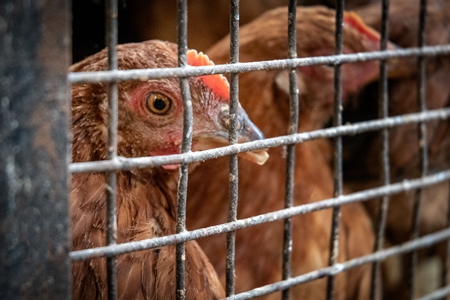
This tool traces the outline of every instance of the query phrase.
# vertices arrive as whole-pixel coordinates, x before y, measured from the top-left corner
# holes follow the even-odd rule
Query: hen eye
[[[160,115],[167,113],[170,109],[172,105],[172,103],[171,99],[164,95],[159,93],[152,93],[148,95],[146,102],[147,107],[152,113]]]

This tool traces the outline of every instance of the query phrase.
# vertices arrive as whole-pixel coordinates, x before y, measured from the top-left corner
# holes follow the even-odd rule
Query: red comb
[[[204,75],[199,77],[216,95],[223,98],[227,100],[229,99],[229,85],[228,81],[224,75],[218,74],[213,75]],[[195,50],[188,50],[186,54],[187,56],[187,63],[191,66],[203,66],[214,65],[207,55],[201,52],[199,53]]]
[[[363,34],[368,38],[373,41],[380,41],[380,37],[379,33],[370,27],[366,25],[360,16],[359,16],[354,12],[345,12],[344,15],[344,23],[348,24],[354,28],[359,32]]]

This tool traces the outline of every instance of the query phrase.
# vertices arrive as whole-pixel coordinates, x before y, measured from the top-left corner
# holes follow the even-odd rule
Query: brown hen
[[[119,83],[118,155],[125,157],[147,156],[179,153],[183,129],[183,108],[178,79],[169,78]],[[175,233],[177,166],[170,165],[161,167],[137,169],[119,172],[117,176],[117,242],[122,243],[166,235]],[[175,245],[117,256],[117,274],[119,299],[175,299]],[[106,159],[106,148],[108,111],[106,84],[74,84],[72,90],[72,106],[73,162],[93,161]],[[228,143],[228,84],[224,76],[215,75],[189,79],[192,98],[192,107],[194,115],[193,130],[193,151]],[[100,173],[75,174],[72,179],[71,203],[73,250],[104,246],[106,242],[105,176]],[[212,266],[197,243],[193,241],[186,243],[186,299],[217,299],[224,296],[223,289]],[[119,45],[117,49],[118,65],[120,70],[177,67],[177,45],[160,41],[148,41],[141,43]],[[73,299],[106,299],[107,293],[105,258],[95,258],[73,264]],[[72,66],[71,72],[107,70],[107,52],[104,50]],[[239,135],[240,142],[263,138],[261,132],[251,123],[243,109],[239,109],[238,118],[243,125]],[[195,65],[210,61],[203,55],[189,50],[187,63]],[[259,154],[246,153],[244,157],[254,160]]]
[[[236,293],[281,280],[281,271],[283,223],[279,221],[239,230],[236,237]],[[287,70],[269,70],[240,74],[239,93],[242,105],[267,137],[272,137],[286,134],[288,128],[289,106]],[[285,155],[283,148],[271,148],[269,152],[272,158],[263,166],[259,168],[242,161],[239,171],[239,197],[238,218],[244,218],[280,209],[284,207]],[[189,228],[197,228],[227,221],[228,192],[224,188],[228,183],[227,160],[208,161],[200,167],[201,172],[193,175],[190,181],[187,216]],[[322,139],[296,145],[295,183],[295,206],[333,197],[333,183],[331,171],[332,150],[328,140]],[[292,276],[296,276],[328,265],[331,218],[331,209],[293,217],[293,230]],[[333,109],[334,87],[334,67],[320,65],[297,68],[300,97],[300,116],[298,132],[320,129],[330,120]],[[287,58],[287,8],[279,8],[267,13],[240,29],[239,39],[240,47],[240,61],[256,61]],[[335,14],[333,10],[322,7],[297,8],[297,51],[299,57],[334,54]],[[342,216],[340,224],[338,261],[341,262],[370,253],[373,247],[374,240],[370,220],[360,204],[352,204],[341,207]],[[378,50],[379,46],[379,34],[366,26],[354,13],[346,13],[344,17],[344,53],[353,53]],[[335,299],[367,299],[370,285],[370,265],[365,265],[335,276]],[[378,62],[361,62],[342,66],[344,99],[378,76]],[[221,279],[225,279],[225,237],[217,236],[198,241],[210,258]],[[291,291],[292,299],[324,299],[326,291],[326,278],[294,287]],[[224,63],[228,62],[228,36],[207,51],[217,62]],[[269,299],[278,299],[280,295],[275,293],[265,297]],[[205,184],[205,178],[214,178],[210,183]]]

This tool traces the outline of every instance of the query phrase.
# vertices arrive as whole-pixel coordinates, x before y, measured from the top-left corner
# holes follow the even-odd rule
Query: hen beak
[[[240,107],[238,108],[237,123],[237,139],[238,143],[242,143],[254,141],[261,140],[265,138],[263,134],[260,130],[250,119],[244,110]],[[265,149],[261,150],[256,150],[249,152],[245,152],[237,154],[243,158],[259,165],[263,165],[267,160],[269,156],[266,150]],[[228,110],[222,110],[220,118],[223,125],[228,131],[230,127],[230,119]]]
[[[216,128],[212,131],[198,135],[193,142],[193,147],[196,150],[202,150],[229,145],[229,139],[228,141],[230,125],[229,108],[228,106],[223,106],[219,110],[215,125]],[[238,121],[237,130],[237,139],[238,143],[244,143],[264,139],[263,133],[253,124],[244,110],[239,106],[237,116]],[[259,165],[263,165],[267,160],[269,156],[266,150],[258,150],[239,153],[238,156]]]

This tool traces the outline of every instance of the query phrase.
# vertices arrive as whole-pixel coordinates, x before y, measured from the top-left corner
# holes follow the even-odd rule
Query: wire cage
[[[323,295],[333,300],[335,287],[334,280],[338,274],[362,265],[370,265],[372,270],[370,299],[378,299],[382,263],[390,258],[407,254],[409,268],[405,289],[408,298],[441,299],[450,294],[448,283],[449,247],[445,247],[441,277],[436,289],[420,295],[414,292],[420,251],[450,240],[450,212],[443,227],[428,234],[420,234],[420,213],[432,203],[421,201],[423,189],[441,184],[447,186],[446,198],[450,200],[448,189],[450,174],[448,154],[442,167],[438,172],[429,167],[428,124],[432,122],[449,122],[450,113],[449,102],[436,109],[427,107],[427,83],[426,62],[429,57],[450,56],[450,44],[427,46],[426,39],[427,0],[421,0],[418,18],[418,47],[389,49],[389,1],[382,1],[381,9],[382,21],[380,51],[345,54],[343,46],[343,25],[345,1],[335,1],[335,55],[297,58],[296,29],[296,8],[299,3],[293,0],[288,3],[287,51],[285,59],[239,63],[239,25],[240,4],[238,0],[230,0],[230,63],[197,67],[187,67],[186,54],[188,43],[188,0],[176,1],[177,18],[178,68],[118,70],[116,46],[118,42],[118,9],[122,4],[115,0],[105,1],[105,43],[108,49],[108,71],[68,73],[70,62],[71,11],[69,2],[62,0],[50,3],[40,1],[22,2],[7,0],[0,4],[1,45],[0,50],[1,124],[0,163],[1,201],[1,248],[0,299],[32,298],[63,299],[71,297],[71,263],[98,257],[107,257],[108,299],[118,299],[116,256],[176,244],[176,298],[182,300],[189,285],[185,285],[185,242],[220,234],[227,234],[226,252],[225,289],[227,299],[249,299],[277,293],[284,299],[290,299],[290,288],[326,277],[327,289]],[[236,124],[230,128],[231,145],[219,148],[191,153],[192,111],[189,107],[189,77],[210,74],[230,74],[231,115],[236,113],[239,87],[239,75],[247,72],[280,69],[289,70],[289,127],[284,135],[241,144],[236,143]],[[181,154],[161,156],[126,158],[118,156],[118,83],[125,81],[143,81],[168,77],[179,78],[184,104],[184,134]],[[116,205],[116,173],[123,170],[167,165],[180,164],[177,200],[176,234],[127,243],[116,243],[117,230]],[[239,219],[237,211],[239,190],[237,153],[271,148],[285,146],[286,164],[285,196],[283,209]],[[70,163],[70,88],[71,84],[103,82],[108,85],[110,118],[107,160],[77,163]],[[284,223],[281,266],[281,280],[245,291],[235,292],[235,252],[243,244],[236,244],[236,232],[242,229],[280,220]],[[107,246],[71,251],[69,203],[71,173],[104,172],[107,176]],[[229,188],[229,207],[227,222],[193,230],[186,228],[186,208],[189,164],[217,158],[229,155]],[[295,204],[295,152],[298,145],[320,139],[331,139],[334,151],[333,161],[334,197],[300,205]],[[299,67],[330,65],[334,70],[334,111],[329,126],[318,130],[298,132],[300,103],[296,71]],[[293,217],[328,209],[332,210],[330,229],[328,266],[299,275],[292,275]],[[342,110],[343,100],[342,66],[350,63],[379,60],[378,101],[373,108],[377,116],[348,123]],[[379,208],[374,219],[374,248],[371,253],[344,261],[338,261],[341,207],[349,203],[376,202]],[[345,155],[346,139],[354,139],[369,133],[379,136],[377,185],[347,193],[345,189]],[[389,115],[388,59],[417,58],[417,110],[407,114]],[[417,176],[399,181],[390,179],[390,130],[407,125],[415,126],[419,161]],[[413,193],[413,210],[408,240],[391,246],[385,246],[390,197],[405,192]],[[448,147],[440,152],[449,152]]]

